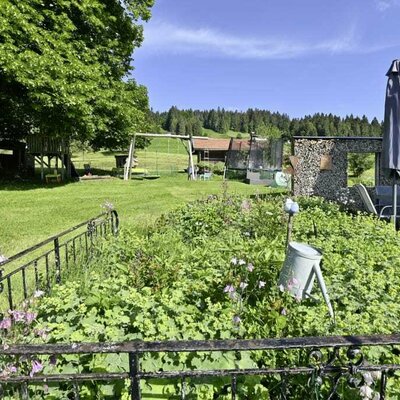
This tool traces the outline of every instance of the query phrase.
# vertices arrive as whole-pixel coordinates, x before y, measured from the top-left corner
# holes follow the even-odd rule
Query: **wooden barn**
[[[209,138],[205,137],[206,138],[199,138],[193,139],[193,150],[197,157],[198,162],[210,162],[214,163],[219,162],[225,162],[228,151],[230,147],[231,139],[230,138],[224,139]],[[235,142],[248,142],[248,140],[240,140],[234,139]]]

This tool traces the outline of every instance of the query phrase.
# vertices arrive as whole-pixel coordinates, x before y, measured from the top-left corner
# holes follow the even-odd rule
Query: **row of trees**
[[[153,0],[70,0],[66,1],[50,0],[2,0],[0,11],[0,138],[21,138],[30,134],[57,135],[89,142],[94,148],[124,146],[129,140],[129,133],[148,129],[149,119],[149,108],[146,88],[127,78],[131,69],[132,53],[142,43],[143,37],[142,27],[139,22],[149,20]]]
[[[167,131],[183,134],[201,135],[202,127],[213,130],[222,134],[230,130],[243,133],[255,132],[264,136],[280,136],[287,138],[294,136],[382,136],[383,124],[375,118],[370,122],[366,116],[361,117],[347,116],[343,118],[330,114],[317,113],[312,116],[291,119],[288,115],[266,110],[250,109],[244,112],[238,111],[228,111],[221,108],[202,111],[198,110],[180,110],[176,107],[171,107],[168,112],[152,112],[153,122]]]

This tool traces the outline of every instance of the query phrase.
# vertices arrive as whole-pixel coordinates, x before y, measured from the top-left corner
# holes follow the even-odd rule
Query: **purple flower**
[[[17,369],[15,365],[11,364],[7,364],[2,371],[1,370],[0,376],[5,377],[7,377],[11,375],[12,374],[17,372]]]
[[[231,293],[235,292],[235,289],[233,285],[231,284],[230,284],[226,286],[223,291],[225,292],[223,293]]]
[[[37,314],[32,312],[28,312],[25,314],[26,322],[28,325],[32,323],[36,318],[37,316]]]
[[[21,311],[11,311],[9,312],[11,315],[15,322],[24,322],[25,320],[25,312]]]
[[[266,284],[267,283],[263,281],[259,281],[258,283],[258,287],[261,288],[263,288]]]
[[[242,282],[240,283],[240,287],[243,291],[248,285],[248,283]]]
[[[251,263],[250,262],[247,266],[247,270],[250,272],[253,272],[254,268],[254,265]]]
[[[31,364],[32,369],[31,369],[30,373],[30,377],[33,377],[34,374],[39,372],[43,370],[43,365],[37,360],[33,360]]]
[[[7,330],[11,328],[12,323],[11,318],[7,318],[3,319],[0,323],[0,329],[4,329]]]
[[[287,310],[284,308],[282,308],[281,313],[281,315],[286,316],[287,314]]]
[[[238,316],[234,316],[232,320],[233,320],[233,323],[237,325],[240,324],[241,320],[242,319]]]

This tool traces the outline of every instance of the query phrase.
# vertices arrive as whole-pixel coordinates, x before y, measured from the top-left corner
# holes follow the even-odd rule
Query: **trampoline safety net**
[[[262,139],[254,138],[251,140],[233,139],[232,137],[226,159],[226,168],[229,170],[246,170],[269,171],[277,171],[282,169],[283,139]]]

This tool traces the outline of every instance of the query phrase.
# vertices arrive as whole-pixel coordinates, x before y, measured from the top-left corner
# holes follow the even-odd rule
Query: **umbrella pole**
[[[395,183],[393,186],[393,212],[394,228],[396,231],[396,227],[397,211],[397,186],[399,186]]]

